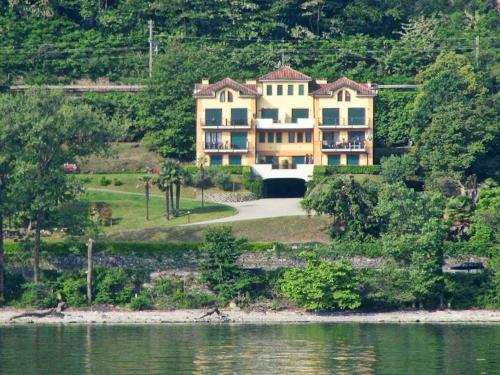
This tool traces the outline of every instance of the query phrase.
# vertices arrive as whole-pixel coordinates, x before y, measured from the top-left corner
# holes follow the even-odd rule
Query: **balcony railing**
[[[333,120],[319,121],[319,128],[331,128],[350,129],[365,128],[371,125],[371,119],[367,119],[363,117],[355,118],[357,117],[352,117],[349,119],[338,119],[338,121]]]
[[[205,142],[204,152],[217,153],[231,152],[238,153],[244,153],[248,151],[248,143],[247,141],[244,145],[238,144],[231,144],[227,142],[226,143],[218,142],[219,143],[211,142]]]
[[[249,128],[252,121],[251,119],[225,119],[220,123],[219,123],[215,121],[211,121],[207,122],[203,121],[201,122],[201,126],[204,128],[216,129],[223,128],[229,129],[234,128]]]
[[[343,142],[323,140],[322,143],[322,151],[344,151],[365,152],[365,141],[355,141]]]
[[[314,118],[299,118],[294,122],[286,122],[286,119],[276,121],[273,119],[261,118],[256,119],[257,129],[312,129],[314,126]]]

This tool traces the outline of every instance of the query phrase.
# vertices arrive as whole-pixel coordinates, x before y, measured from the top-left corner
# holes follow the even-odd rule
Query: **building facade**
[[[273,168],[293,168],[300,164],[333,165],[373,165],[374,98],[377,94],[370,82],[363,84],[355,82],[344,77],[330,84],[324,80],[315,80],[285,64],[278,69],[267,74],[254,81],[239,83],[229,78],[210,84],[207,79],[196,85],[193,96],[196,100],[196,146],[197,158],[205,157],[210,165],[239,165],[272,164]]]

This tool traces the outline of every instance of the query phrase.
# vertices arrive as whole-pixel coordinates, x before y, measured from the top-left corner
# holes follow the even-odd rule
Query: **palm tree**
[[[207,162],[207,158],[203,156],[199,158],[198,159],[198,163],[200,170],[200,175],[201,181],[200,179],[201,189],[201,203],[202,209],[204,206],[204,192],[205,172],[205,165]]]
[[[184,170],[181,165],[177,160],[173,159],[166,159],[163,164],[161,171],[160,176],[165,179],[165,183],[169,186],[170,199],[172,208],[176,217],[179,216],[179,213],[181,185],[184,181],[185,174]],[[174,205],[174,185],[176,189],[176,199]]]
[[[146,204],[146,220],[150,221],[149,220],[149,210],[150,190],[152,177],[150,176],[143,176],[139,178],[139,187],[141,184],[144,188]]]
[[[167,220],[171,219],[170,218],[170,191],[171,185],[168,179],[160,172],[160,176],[159,174],[153,181],[154,184],[158,187],[160,191],[164,192],[165,194],[166,212],[165,212]]]

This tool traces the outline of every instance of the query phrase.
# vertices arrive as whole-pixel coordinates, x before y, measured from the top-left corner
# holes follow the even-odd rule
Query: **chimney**
[[[366,84],[366,85],[368,88],[372,88],[372,81],[370,80],[368,80]]]
[[[246,84],[256,85],[257,83],[257,81],[255,80],[246,80]]]
[[[209,85],[209,79],[207,78],[203,78],[202,80],[202,84],[205,85]]]
[[[317,79],[315,80],[316,84],[322,85],[327,84],[327,79]]]

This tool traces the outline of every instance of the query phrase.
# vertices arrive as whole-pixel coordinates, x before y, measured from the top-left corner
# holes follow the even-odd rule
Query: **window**
[[[222,109],[205,109],[205,121],[207,126],[221,126],[222,124]]]
[[[302,84],[300,85],[299,86],[299,95],[304,95],[304,85]]]
[[[269,132],[268,131],[267,136],[268,143],[274,143],[274,134],[273,132]]]
[[[295,141],[295,133],[293,132],[289,132],[288,135],[288,142],[290,143],[294,143]]]
[[[265,143],[265,134],[264,132],[260,132],[259,135],[259,143]]]
[[[277,85],[277,95],[279,96],[283,95],[283,85]]]
[[[287,90],[287,94],[289,95],[293,95],[293,90],[294,92],[293,87],[293,85],[288,85]]]
[[[241,155],[229,155],[229,165],[241,165],[241,159],[242,159]]]
[[[273,122],[276,123],[278,122],[278,109],[267,109],[263,108],[261,111],[261,117],[264,119],[273,119]]]
[[[340,155],[328,155],[328,165],[335,166],[341,165],[340,164]]]
[[[222,140],[222,132],[206,132],[205,135],[205,149],[220,149],[223,147]]]
[[[213,155],[211,156],[210,157],[210,165],[222,165],[222,155]]]
[[[345,91],[345,100],[346,102],[350,102],[351,100],[351,96],[349,92],[350,91]]]
[[[305,164],[305,157],[303,156],[292,156],[292,167],[296,167],[299,164]]]
[[[339,125],[339,109],[337,108],[324,108],[322,111],[322,124],[325,125]]]
[[[248,118],[247,109],[245,108],[232,108],[231,111],[231,125],[238,125],[243,126],[248,124]]]
[[[220,102],[225,102],[225,92],[221,92],[220,95]]]
[[[282,143],[282,132],[277,132],[276,135],[276,143]]]
[[[340,102],[344,101],[343,100],[343,92],[342,90],[338,92],[337,95],[337,100]]]
[[[228,93],[228,102],[233,102],[233,95],[229,90]]]
[[[248,148],[247,147],[247,133],[245,132],[232,132],[231,135],[231,148],[240,150]]]
[[[303,132],[298,132],[297,135],[297,141],[298,143],[302,143],[303,141]]]
[[[272,85],[267,85],[266,88],[266,94],[269,96],[273,95],[272,94]]]
[[[297,119],[302,118],[307,118],[309,117],[308,113],[308,109],[292,109],[292,123],[297,123]]]
[[[348,125],[365,125],[365,109],[363,108],[349,108],[348,111]]]
[[[347,155],[347,165],[359,165],[359,155]]]
[[[307,143],[313,142],[312,141],[312,132],[310,131],[306,131],[305,135],[305,139]]]

